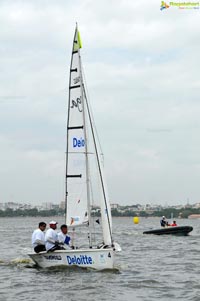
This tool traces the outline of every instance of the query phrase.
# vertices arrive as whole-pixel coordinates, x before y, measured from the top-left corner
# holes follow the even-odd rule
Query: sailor
[[[68,231],[68,229],[67,225],[63,224],[60,228],[62,230],[58,233],[58,237],[59,243],[64,245],[71,246],[69,245],[70,241],[70,236],[67,235]]]
[[[39,228],[35,230],[32,235],[32,244],[35,252],[38,253],[44,251],[46,251],[45,244],[45,236],[44,232],[46,228],[46,223],[44,222],[40,222],[38,227]]]
[[[163,227],[167,226],[168,222],[167,223],[166,219],[164,215],[160,221],[161,227]]]
[[[45,237],[45,244],[47,252],[52,252],[56,250],[60,250],[65,249],[59,245],[59,241],[57,232],[56,231],[57,227],[57,223],[56,221],[52,221],[49,223],[49,227],[50,227],[47,231]]]

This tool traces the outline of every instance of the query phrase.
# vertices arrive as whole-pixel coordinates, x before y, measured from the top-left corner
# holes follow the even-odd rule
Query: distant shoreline
[[[196,218],[200,217],[200,208],[185,208],[179,209],[171,208],[167,208],[159,210],[148,210],[144,211],[140,210],[136,210],[126,206],[118,208],[112,209],[111,210],[112,217],[128,217],[132,218],[136,216],[141,217],[147,218],[152,217],[160,217],[164,216],[168,219],[189,218]],[[65,216],[65,212],[63,209],[59,208],[48,210],[38,210],[37,208],[27,209],[23,209],[25,210],[19,209],[15,210],[10,208],[5,209],[7,210],[0,210],[0,218],[5,217],[43,217],[58,216],[62,217]],[[101,217],[100,209],[96,209],[98,210],[92,212],[92,217]]]

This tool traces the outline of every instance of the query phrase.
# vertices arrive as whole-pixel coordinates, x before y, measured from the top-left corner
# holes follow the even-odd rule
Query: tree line
[[[111,210],[112,216],[117,217],[131,217],[135,216],[146,217],[160,217],[164,215],[165,217],[169,219],[173,216],[173,218],[177,218],[179,217],[184,218],[188,218],[189,215],[194,214],[200,214],[200,209],[194,208],[177,209],[173,208],[168,208],[158,211],[131,211],[127,209],[128,210],[118,211],[117,209],[113,209]],[[39,217],[56,216],[63,216],[65,212],[62,208],[47,210],[38,210],[37,208],[27,209],[24,210],[20,209],[14,210],[10,208],[5,209],[7,210],[0,210],[0,217],[15,217],[19,216],[24,217],[28,216],[33,217],[41,216]],[[97,217],[101,215],[100,212],[99,212],[91,214],[94,216],[98,216]]]
[[[5,209],[7,210],[0,210],[0,217],[15,217],[20,216],[24,217],[28,216],[33,217],[42,216],[40,217],[53,216],[63,216],[64,214],[64,210],[59,208],[60,209],[42,210],[38,210],[37,208],[27,209],[24,210],[20,209],[14,210],[10,208]]]
[[[172,218],[170,217],[177,218],[188,218],[189,215],[194,214],[200,214],[200,208],[182,208],[181,210],[179,209],[171,208],[168,208],[157,211],[136,211],[124,210],[123,212],[119,212],[117,209],[113,209],[112,212],[112,216],[131,216],[150,217],[159,217],[164,216],[168,219]]]

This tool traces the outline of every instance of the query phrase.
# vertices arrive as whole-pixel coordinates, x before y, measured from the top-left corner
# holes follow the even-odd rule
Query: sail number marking
[[[77,98],[75,99],[77,100],[73,100],[72,98],[72,102],[71,109],[76,108],[77,108],[79,112],[82,112],[81,106],[82,102],[81,100],[81,96]]]

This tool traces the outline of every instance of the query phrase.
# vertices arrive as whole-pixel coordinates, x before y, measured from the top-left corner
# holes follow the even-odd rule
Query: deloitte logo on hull
[[[69,265],[87,265],[87,264],[91,265],[92,263],[92,259],[91,257],[86,255],[82,255],[78,256],[74,255],[75,256],[70,257],[72,256],[67,256],[67,261]]]

